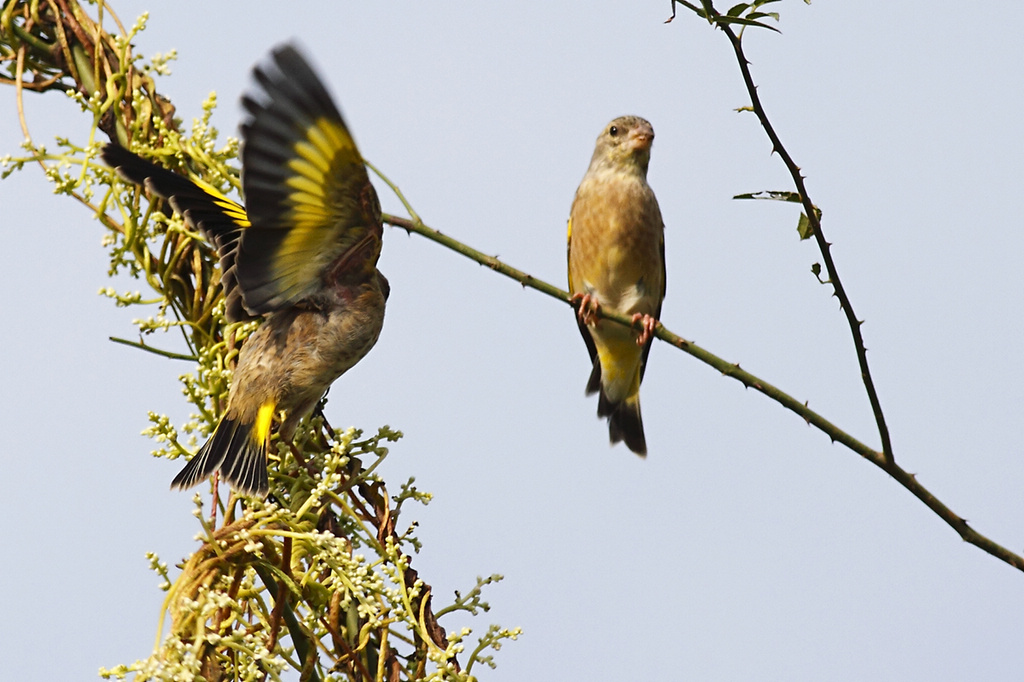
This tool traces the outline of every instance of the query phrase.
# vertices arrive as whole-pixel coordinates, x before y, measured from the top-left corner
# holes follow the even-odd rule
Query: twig
[[[285,601],[283,601],[282,616],[288,629],[297,658],[304,663],[308,663],[310,659],[310,654],[316,650],[315,644],[310,639],[293,611]],[[251,565],[260,577],[269,592],[275,594],[279,594],[279,588],[273,572],[265,563],[255,562]],[[314,682],[319,682],[319,676],[315,669],[310,669],[308,677],[304,678]]]
[[[768,118],[758,95],[740,39],[727,23],[717,23],[729,39],[733,47],[753,109],[773,146],[773,151],[778,154],[789,172],[800,196],[801,202],[823,259],[830,283],[845,315],[852,335],[863,381],[874,416],[881,441],[884,458],[890,464],[895,464],[889,432],[876,389],[869,368],[864,341],[860,328],[864,321],[857,318],[851,302],[842,283],[830,252],[830,243],[825,239],[816,208],[808,195],[800,169],[785,148]]]
[[[198,357],[191,355],[181,354],[156,348],[145,344],[141,342],[137,342],[117,337],[108,337],[110,341],[140,349],[166,358],[173,359],[191,361],[196,361]]]
[[[799,415],[809,424],[821,430],[835,442],[839,442],[868,459],[880,465],[885,463],[884,455],[856,439],[798,400],[764,380],[740,368],[740,364],[729,362],[670,331],[660,321],[655,331],[656,337],[674,346],[716,369],[723,374],[740,382],[746,387],[755,389]],[[579,301],[573,301],[569,293],[507,264],[495,257],[489,256],[422,223],[391,215],[384,215],[384,223],[421,235],[521,283],[525,287],[529,287],[576,308]],[[598,317],[605,318],[626,326],[640,329],[639,322],[634,325],[632,319],[607,307],[599,307]]]

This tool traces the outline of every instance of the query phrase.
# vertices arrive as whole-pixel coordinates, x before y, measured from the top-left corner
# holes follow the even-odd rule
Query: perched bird
[[[597,139],[595,151],[572,204],[568,228],[568,275],[570,292],[578,303],[577,322],[594,366],[586,388],[587,394],[599,393],[598,416],[608,418],[611,443],[623,441],[634,452],[642,456],[647,453],[639,400],[639,390],[665,293],[664,227],[657,200],[646,179],[654,133],[651,123],[637,116],[624,116],[609,122]],[[642,328],[637,331],[596,316],[600,305],[630,317]]]
[[[240,351],[224,413],[212,436],[174,479],[171,488],[187,489],[219,470],[221,478],[241,492],[263,497],[269,492],[267,460],[272,425],[281,411],[287,414],[277,430],[281,439],[290,442],[301,419],[310,413],[335,379],[356,364],[374,346],[382,327],[389,284],[376,267],[383,232],[380,206],[363,160],[340,113],[319,78],[295,47],[286,45],[273,50],[270,64],[253,69],[259,91],[242,97],[249,118],[242,126],[242,183],[244,208],[202,181],[194,181],[145,160],[112,143],[103,150],[103,159],[124,178],[162,197],[219,251],[228,321],[265,318]]]

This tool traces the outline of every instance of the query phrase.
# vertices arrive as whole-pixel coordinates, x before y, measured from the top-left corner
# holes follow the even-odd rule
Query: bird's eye
[[[617,136],[619,132],[619,131],[618,127],[613,125],[609,129],[609,134],[613,137]]]

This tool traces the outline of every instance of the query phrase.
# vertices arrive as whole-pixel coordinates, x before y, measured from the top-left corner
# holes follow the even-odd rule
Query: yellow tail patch
[[[271,427],[276,410],[276,404],[273,402],[266,402],[259,409],[252,433],[253,440],[259,443],[263,443],[269,439]]]
[[[615,402],[638,396],[640,384],[640,373],[641,349],[636,344],[631,335],[622,338],[610,339],[595,339],[602,373],[602,385],[609,398]]]

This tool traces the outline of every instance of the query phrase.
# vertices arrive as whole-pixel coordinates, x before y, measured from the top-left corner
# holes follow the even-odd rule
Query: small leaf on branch
[[[813,228],[806,214],[802,212],[801,213],[798,223],[797,229],[800,240],[805,240],[811,238],[814,233]]]
[[[762,191],[735,195],[732,199],[757,200],[770,200],[797,203],[802,203],[802,198],[799,193],[788,191],[776,191],[766,190]],[[753,110],[749,107],[743,107],[744,110]]]
[[[813,227],[805,213],[801,213],[797,228],[800,239],[805,240],[813,236],[814,232]],[[817,206],[812,206],[816,219],[816,221],[820,223],[822,212]]]
[[[775,27],[749,19],[738,17],[732,17],[724,15],[719,15],[713,18],[713,23],[721,25],[722,24],[737,24],[743,26],[750,26],[764,28],[781,34],[781,31]]]

